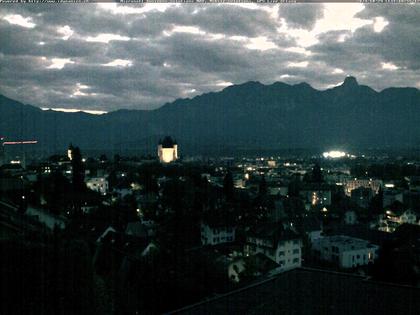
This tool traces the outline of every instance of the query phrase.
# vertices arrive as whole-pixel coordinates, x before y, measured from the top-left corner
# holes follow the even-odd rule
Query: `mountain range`
[[[347,77],[341,85],[322,91],[313,88],[307,83],[292,85],[278,82],[268,85],[253,81],[227,87],[221,91],[208,93],[189,99],[178,99],[155,110],[119,110],[101,115],[93,115],[82,112],[68,113],[49,110],[45,111],[33,106],[24,104],[0,95],[0,134],[10,139],[38,139],[37,150],[52,152],[64,150],[71,142],[86,150],[154,152],[159,138],[165,135],[176,137],[181,152],[192,154],[233,152],[250,150],[303,149],[358,148],[407,148],[420,146],[420,91],[415,88],[389,88],[378,92],[367,86],[359,85],[355,77]]]

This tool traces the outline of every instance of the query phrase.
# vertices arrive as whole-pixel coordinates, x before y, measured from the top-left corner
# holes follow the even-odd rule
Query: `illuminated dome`
[[[176,140],[173,139],[169,136],[167,136],[163,138],[165,139],[159,141],[159,145],[163,146],[161,147],[164,148],[173,148],[176,143],[177,145]]]

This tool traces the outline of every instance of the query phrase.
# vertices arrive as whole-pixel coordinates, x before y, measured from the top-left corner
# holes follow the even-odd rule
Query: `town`
[[[74,143],[69,145],[67,152],[37,159],[26,156],[9,156],[6,142],[2,140],[0,155],[0,197],[2,253],[7,253],[8,268],[2,270],[3,284],[9,286],[9,295],[15,299],[25,295],[25,301],[11,306],[4,313],[32,313],[35,302],[46,314],[59,310],[74,313],[128,314],[178,312],[195,313],[196,309],[187,307],[203,300],[214,299],[209,304],[216,305],[220,297],[271,279],[302,272],[321,274],[325,277],[356,277],[380,287],[386,283],[416,290],[420,285],[420,159],[401,155],[374,155],[334,150],[310,155],[208,157],[183,155],[182,140],[167,136],[156,143],[156,155],[140,156],[104,155],[88,156]],[[412,309],[413,300],[405,306]]]

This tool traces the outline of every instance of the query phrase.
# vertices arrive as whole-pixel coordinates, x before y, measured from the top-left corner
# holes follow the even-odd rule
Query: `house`
[[[331,262],[336,264],[341,268],[352,268],[369,264],[374,262],[377,257],[377,253],[379,246],[371,244],[369,241],[342,235],[336,235],[319,238],[313,244],[313,252],[319,259]]]
[[[409,176],[404,179],[408,182],[409,189],[415,191],[420,191],[420,176]]]
[[[317,218],[313,216],[308,216],[303,218],[303,223],[302,221],[303,226],[303,230],[304,232],[307,236],[311,243],[312,243],[317,239],[321,237],[322,229],[322,222]]]
[[[283,223],[267,223],[259,226],[248,233],[244,250],[246,255],[253,255],[261,253],[277,263],[282,271],[299,267],[301,266],[302,242],[301,238],[295,232],[288,228],[283,227]]]
[[[396,228],[400,225],[405,223],[410,224],[417,224],[417,216],[416,212],[410,209],[405,210],[401,208],[396,207],[386,210],[385,214],[379,217],[379,230],[387,232],[394,232]]]
[[[309,203],[313,206],[319,206],[317,205],[327,206],[331,205],[331,195],[332,189],[330,185],[326,184],[310,183],[312,184],[307,184],[300,190],[299,194],[303,199],[305,203]]]
[[[149,236],[148,230],[147,227],[141,222],[138,221],[134,222],[129,222],[126,227],[125,232],[126,235],[134,236],[136,237],[145,238]]]
[[[207,222],[203,222],[201,225],[201,241],[202,245],[213,245],[230,242],[235,242],[235,236],[236,226],[231,225],[222,223],[218,224]]]
[[[86,185],[88,188],[101,194],[105,196],[108,191],[109,187],[108,180],[104,177],[94,177],[89,179],[88,179],[85,181]]]
[[[258,253],[258,254],[250,256],[244,257],[236,257],[228,266],[228,276],[230,280],[237,283],[241,281],[245,274],[252,277],[257,277],[269,274],[275,272],[279,265],[269,258],[262,253]]]
[[[56,227],[57,228],[61,230],[65,229],[66,225],[68,221],[65,217],[57,215],[52,214],[42,209],[36,208],[29,206],[26,210],[25,214],[32,217],[36,218],[39,222],[43,223],[48,228],[53,231]]]
[[[343,183],[344,185],[344,189],[345,193],[347,196],[351,196],[351,192],[355,189],[361,187],[367,188],[371,189],[374,194],[377,194],[379,190],[383,185],[383,181],[382,180],[370,179],[361,179],[356,178],[347,180]]]
[[[148,256],[159,250],[157,246],[147,238],[134,236],[121,233],[110,227],[105,231],[97,241],[97,245],[95,254],[93,260],[96,272],[101,275],[105,275],[117,271],[122,281],[126,281],[129,277],[131,266],[133,261],[138,261],[144,257]]]

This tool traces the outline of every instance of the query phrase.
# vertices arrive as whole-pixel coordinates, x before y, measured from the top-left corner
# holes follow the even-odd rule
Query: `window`
[[[279,263],[280,266],[282,266],[286,263],[285,262],[284,260],[280,260]]]
[[[299,258],[295,258],[294,260],[293,258],[293,263],[295,263],[295,264],[299,262]]]
[[[279,256],[284,256],[285,254],[285,252],[283,251],[279,251]]]
[[[293,254],[299,254],[300,249],[299,251],[299,249],[294,249],[293,252]]]

